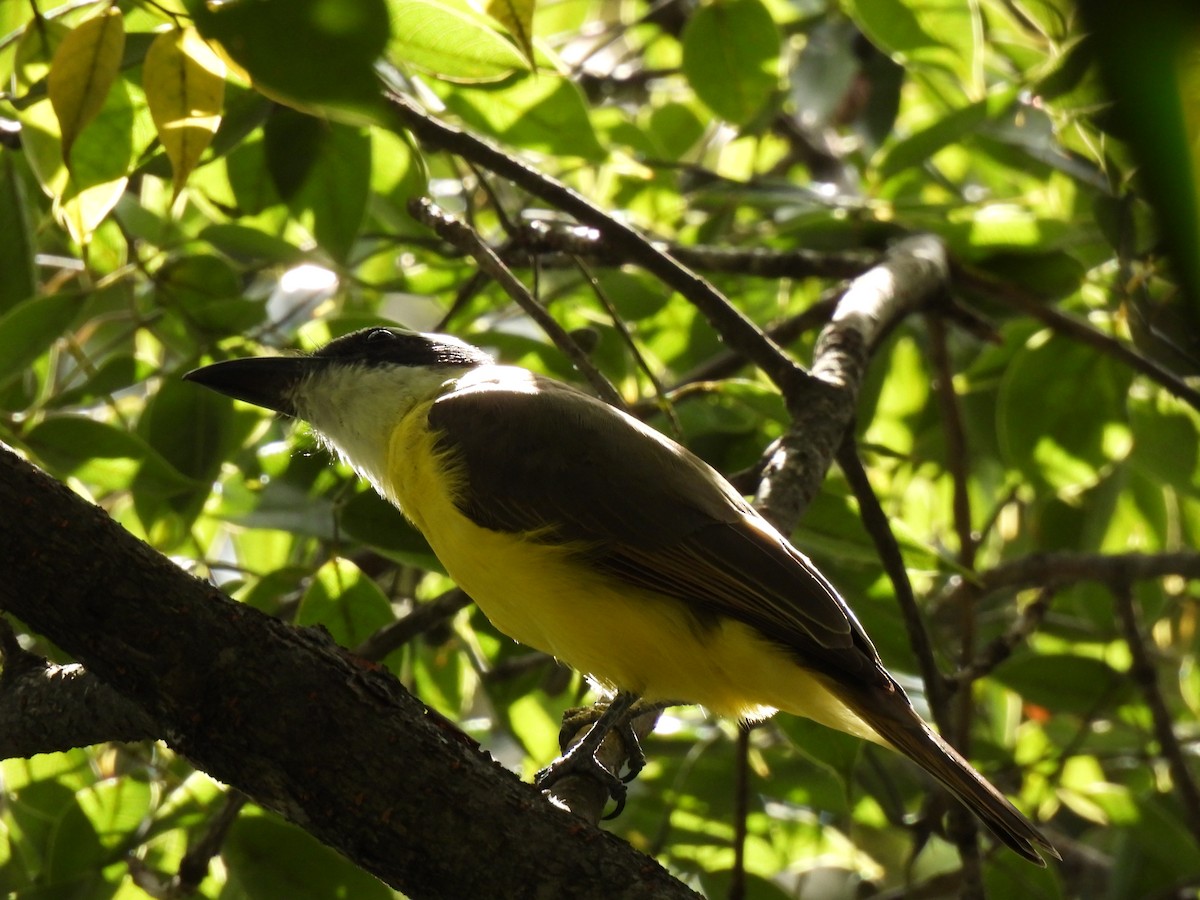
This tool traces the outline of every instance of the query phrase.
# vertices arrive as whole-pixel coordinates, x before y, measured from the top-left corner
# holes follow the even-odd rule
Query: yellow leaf
[[[119,72],[125,41],[122,13],[116,8],[110,7],[96,16],[81,23],[65,37],[54,53],[48,77],[48,95],[60,124],[64,161],[70,166],[70,148],[82,130],[99,112],[109,91]]]
[[[487,0],[484,11],[499,23],[513,38],[530,64],[531,68],[536,68],[532,35],[533,17],[535,9],[535,0]]]
[[[124,177],[79,189],[65,167],[59,118],[50,98],[43,98],[18,109],[17,115],[22,127],[22,141],[26,159],[43,190],[52,199],[54,215],[79,245],[84,245],[123,193],[128,179]],[[30,21],[16,48],[13,83],[15,94],[24,96],[52,71],[57,48],[73,33],[61,21]]]
[[[173,173],[173,191],[176,197],[218,129],[224,96],[226,66],[193,29],[165,31],[156,37],[147,52],[143,67],[143,84],[149,109],[163,147],[172,165]]]

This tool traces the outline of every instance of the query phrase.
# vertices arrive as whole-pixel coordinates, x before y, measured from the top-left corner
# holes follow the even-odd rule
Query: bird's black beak
[[[302,381],[323,365],[324,361],[310,357],[255,357],[219,362],[193,370],[182,376],[186,379],[228,396],[293,417],[297,415],[294,403],[295,392]]]

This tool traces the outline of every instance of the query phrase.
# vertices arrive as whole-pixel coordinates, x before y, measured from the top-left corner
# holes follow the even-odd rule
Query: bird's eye
[[[388,340],[392,339],[394,336],[392,332],[388,329],[382,328],[378,328],[370,331],[367,335],[367,340],[373,342]]]

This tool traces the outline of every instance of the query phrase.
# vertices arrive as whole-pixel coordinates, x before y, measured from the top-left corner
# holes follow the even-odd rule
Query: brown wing
[[[800,664],[836,679],[891,684],[870,642],[843,600],[807,559],[776,534],[715,471],[685,449],[611,407],[557,382],[539,379],[536,391],[466,390],[443,396],[430,409],[430,425],[439,432],[438,449],[453,461],[468,484],[458,507],[477,524],[494,530],[535,533],[538,540],[576,545],[596,566],[629,583],[681,599],[701,624],[726,616],[747,623],[792,651]]]

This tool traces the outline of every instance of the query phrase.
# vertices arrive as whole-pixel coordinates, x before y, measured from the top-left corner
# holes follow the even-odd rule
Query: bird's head
[[[218,362],[189,372],[184,378],[230,397],[310,422],[324,443],[379,487],[386,469],[391,435],[404,416],[418,404],[436,397],[448,383],[474,369],[493,364],[492,356],[449,335],[416,333],[397,328],[373,327],[342,336],[311,354],[271,357],[255,357]]]
[[[424,385],[440,383],[462,371],[493,362],[492,356],[450,335],[411,332],[398,328],[372,327],[340,337],[311,354],[237,359],[219,362],[187,372],[184,378],[225,395],[293,417],[307,419],[320,429],[324,425],[315,414],[323,399],[386,389],[403,394],[424,393]]]

